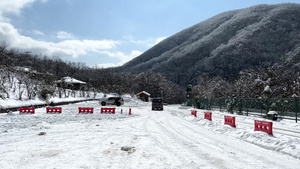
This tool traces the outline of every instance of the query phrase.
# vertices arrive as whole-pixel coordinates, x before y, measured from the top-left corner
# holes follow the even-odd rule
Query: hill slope
[[[170,80],[184,86],[189,83],[195,83],[198,77],[205,74],[211,76],[220,76],[229,79],[235,78],[241,70],[247,69],[260,66],[268,66],[299,54],[300,44],[300,4],[281,4],[277,5],[260,5],[238,10],[225,12],[204,21],[182,31],[166,39],[153,47],[138,57],[130,61],[116,70],[135,73],[146,72],[160,72]]]

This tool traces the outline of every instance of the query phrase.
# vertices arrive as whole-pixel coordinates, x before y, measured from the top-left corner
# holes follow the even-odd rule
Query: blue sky
[[[22,51],[30,51],[41,56],[46,55],[50,57],[60,57],[63,61],[82,62],[89,66],[106,67],[119,66],[141,54],[162,40],[182,30],[218,14],[226,11],[244,8],[259,4],[300,3],[300,0],[0,0],[0,41],[4,41],[12,48]]]

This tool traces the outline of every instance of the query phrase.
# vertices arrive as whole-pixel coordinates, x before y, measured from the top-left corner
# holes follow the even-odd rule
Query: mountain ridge
[[[184,87],[188,83],[196,83],[197,78],[202,75],[219,76],[228,79],[232,79],[238,76],[241,70],[273,64],[290,57],[292,51],[297,54],[300,50],[297,49],[300,47],[300,20],[298,16],[300,16],[300,4],[286,3],[287,4],[267,5],[258,5],[247,8],[224,12],[181,31],[171,36],[148,50],[136,58],[115,69],[120,71],[133,73],[150,72],[161,73],[170,80]]]

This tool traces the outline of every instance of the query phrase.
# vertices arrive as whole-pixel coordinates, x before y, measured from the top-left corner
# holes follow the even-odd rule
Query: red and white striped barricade
[[[26,114],[30,113],[31,114],[35,114],[35,108],[33,107],[21,107],[23,108],[19,108],[19,113],[21,114],[25,114],[26,112]]]
[[[197,116],[197,111],[195,110],[191,110],[191,115],[195,116],[196,118]]]
[[[117,108],[103,108],[102,106],[101,111],[101,113],[110,113],[115,114],[115,109]]]
[[[204,119],[206,119],[212,121],[212,112],[204,112]]]
[[[62,113],[62,107],[46,107],[46,113]]]
[[[271,135],[273,135],[272,129],[273,123],[271,122],[262,121],[258,120],[255,120],[255,130],[253,131],[263,131]]]
[[[131,108],[129,108],[129,110],[128,114],[131,115]],[[123,109],[121,109],[121,114],[123,114]]]
[[[236,127],[235,122],[235,117],[231,116],[224,116],[224,124],[227,125],[225,124],[232,126],[232,127]]]
[[[79,108],[79,113],[93,113],[93,107],[79,107],[78,110]]]

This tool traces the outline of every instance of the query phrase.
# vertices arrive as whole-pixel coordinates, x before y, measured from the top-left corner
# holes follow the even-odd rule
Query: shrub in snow
[[[46,132],[40,132],[38,135],[40,136],[45,135],[46,135]]]
[[[125,146],[121,147],[122,152],[123,151],[128,151],[126,152],[131,153],[135,152],[135,147],[129,146]]]

